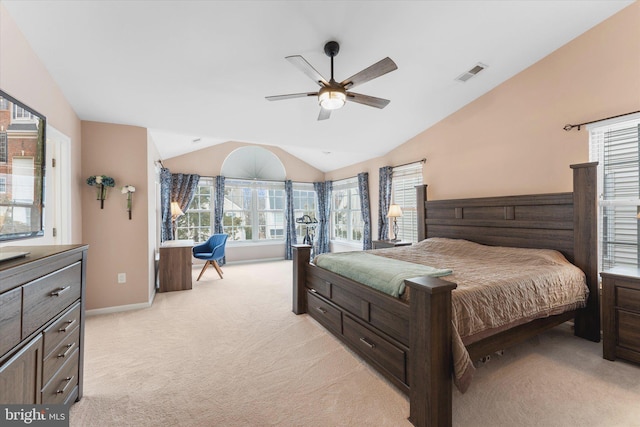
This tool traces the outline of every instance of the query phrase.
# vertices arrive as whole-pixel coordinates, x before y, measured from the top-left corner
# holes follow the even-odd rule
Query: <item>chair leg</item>
[[[211,261],[206,261],[197,279],[198,282],[202,276],[207,269]]]
[[[223,273],[217,261],[214,260],[210,262],[212,262],[214,267],[218,273],[221,279],[223,279]]]

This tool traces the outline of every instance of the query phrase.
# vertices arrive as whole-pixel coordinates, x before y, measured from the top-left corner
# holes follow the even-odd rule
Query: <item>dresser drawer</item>
[[[308,297],[308,313],[315,319],[326,327],[338,333],[342,333],[342,315],[341,311],[323,300],[312,292],[308,291],[307,293]]]
[[[10,291],[0,294],[0,356],[15,346],[21,341],[21,300],[22,292],[21,288],[17,288]]]
[[[344,316],[343,321],[343,336],[350,342],[363,354],[379,365],[402,382],[406,383],[406,353],[402,350],[370,330],[364,327],[348,316]]]
[[[24,338],[35,331],[57,315],[67,307],[80,298],[81,292],[81,263],[78,262],[27,284],[23,286],[23,314],[22,337]]]
[[[640,353],[640,314],[632,313],[620,310],[618,313],[618,346],[626,348]]]
[[[49,381],[57,371],[71,356],[74,352],[79,347],[80,329],[76,323],[76,327],[67,336],[45,359],[43,365],[43,383],[48,383]]]
[[[623,281],[616,280],[616,307],[622,308],[640,313],[640,289],[631,289],[627,287],[621,287],[625,285],[625,282]]]
[[[79,350],[75,350],[63,366],[44,387],[42,391],[42,404],[59,404],[64,403],[75,387],[78,383],[78,375],[79,371],[78,366],[78,362]]]
[[[46,357],[64,340],[69,336],[80,323],[80,303],[77,303],[58,318],[55,322],[45,329],[44,334],[44,355]]]

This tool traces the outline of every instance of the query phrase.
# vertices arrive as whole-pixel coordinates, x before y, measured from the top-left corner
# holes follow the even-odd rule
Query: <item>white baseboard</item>
[[[270,258],[250,259],[246,260],[228,261],[224,265],[230,265],[249,264],[267,262],[279,261],[283,261],[285,257],[277,257],[275,258]],[[202,268],[205,262],[197,262],[201,260],[193,261],[193,268]]]
[[[265,258],[249,260],[229,261],[227,261],[225,265],[226,265],[249,264],[265,262],[281,261],[284,260],[284,257],[279,257],[275,258]]]
[[[144,303],[140,303],[109,307],[87,310],[85,312],[86,316],[93,316],[97,315],[110,314],[120,312],[134,310],[150,308],[153,302],[153,298],[149,301]]]

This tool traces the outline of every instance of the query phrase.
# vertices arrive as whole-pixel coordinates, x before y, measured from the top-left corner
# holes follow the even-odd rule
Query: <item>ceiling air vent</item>
[[[473,77],[483,70],[488,67],[484,64],[480,63],[477,63],[473,68],[458,76],[455,80],[462,81],[460,82],[465,82]]]

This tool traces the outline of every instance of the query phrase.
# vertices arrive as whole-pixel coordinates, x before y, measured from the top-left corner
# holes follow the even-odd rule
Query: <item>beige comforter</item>
[[[431,238],[410,246],[369,251],[376,255],[441,268],[452,269],[454,273],[440,279],[456,283],[457,287],[452,294],[454,378],[457,386],[463,392],[467,389],[475,369],[465,346],[493,334],[536,318],[546,317],[585,306],[588,293],[584,272],[568,262],[561,253],[552,250],[511,248],[486,246],[464,240],[437,238]]]

